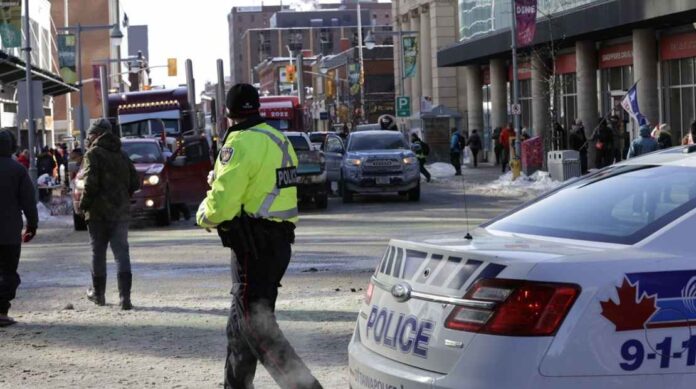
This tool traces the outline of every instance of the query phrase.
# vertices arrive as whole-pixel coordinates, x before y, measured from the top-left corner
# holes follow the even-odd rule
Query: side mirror
[[[176,167],[183,167],[186,163],[187,158],[183,155],[179,155],[171,161],[171,164]]]

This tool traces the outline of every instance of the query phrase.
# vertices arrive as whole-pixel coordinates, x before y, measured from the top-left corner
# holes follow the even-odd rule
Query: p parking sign
[[[411,109],[410,96],[398,96],[396,99],[396,117],[411,117]]]

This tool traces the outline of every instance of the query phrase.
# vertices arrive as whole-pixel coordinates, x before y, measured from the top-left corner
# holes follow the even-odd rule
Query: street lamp
[[[373,35],[371,31],[368,31],[368,33],[364,41],[365,46],[368,50],[372,50],[375,47],[376,43]]]
[[[66,33],[73,32],[76,37],[77,65],[77,72],[79,92],[79,106],[80,108],[78,116],[80,132],[80,146],[84,153],[85,147],[86,129],[84,125],[84,113],[85,109],[84,104],[84,97],[82,71],[81,38],[81,33],[83,32],[103,30],[111,30],[110,35],[111,44],[118,47],[123,39],[123,35],[117,23],[108,25],[83,25],[78,23],[76,26],[58,27],[57,30]]]

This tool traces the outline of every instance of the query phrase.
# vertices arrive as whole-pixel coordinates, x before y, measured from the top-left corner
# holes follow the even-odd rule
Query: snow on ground
[[[39,202],[37,205],[37,209],[39,217],[39,228],[48,227],[72,227],[73,223],[72,217],[67,215],[52,215],[51,212],[43,203]]]
[[[548,172],[538,171],[530,176],[522,175],[516,180],[512,180],[512,173],[508,172],[502,175],[496,180],[490,183],[474,185],[467,188],[467,192],[483,195],[518,197],[533,198],[558,187],[562,183],[551,179]]]
[[[440,179],[453,178],[455,174],[455,170],[452,164],[446,163],[438,162],[425,166],[431,174],[432,178],[436,179]]]

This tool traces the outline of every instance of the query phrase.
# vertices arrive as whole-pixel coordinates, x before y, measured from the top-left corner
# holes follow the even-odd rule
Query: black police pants
[[[18,245],[0,245],[0,314],[6,314],[11,306],[11,301],[15,298],[17,289],[21,282],[21,280],[17,272],[21,250],[21,245],[17,244]]]
[[[280,282],[288,266],[291,255],[291,243],[294,239],[292,229],[284,228],[280,223],[251,220],[251,229],[255,251],[233,246],[231,266],[233,282],[231,307],[227,328],[228,347],[225,369],[225,389],[252,389],[257,362],[261,362],[272,377],[281,388],[304,389],[322,388],[287,340],[277,324],[274,312]]]
[[[431,180],[431,176],[430,172],[426,169],[425,165],[426,161],[425,158],[420,158],[418,159],[419,165],[420,173],[423,174],[428,182]]]

